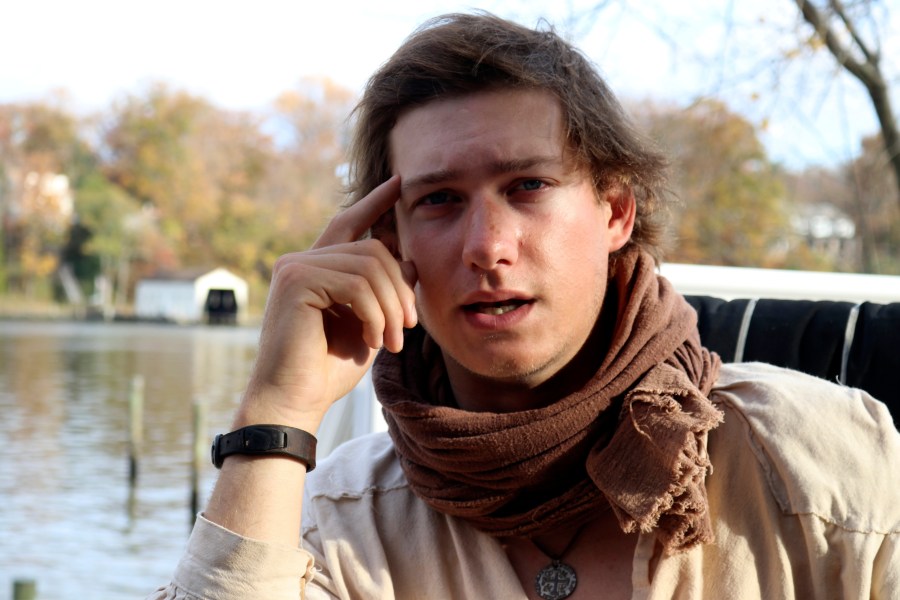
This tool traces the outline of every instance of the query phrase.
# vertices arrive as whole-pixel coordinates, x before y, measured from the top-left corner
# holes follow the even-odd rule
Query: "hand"
[[[335,217],[309,251],[281,256],[275,265],[261,333],[259,355],[237,419],[242,424],[265,421],[297,426],[314,432],[329,406],[352,389],[365,373],[381,345],[396,353],[403,347],[403,327],[413,327],[417,321],[414,296],[415,270],[411,263],[400,264],[381,241],[373,239],[357,241],[399,198],[399,177],[393,177]]]

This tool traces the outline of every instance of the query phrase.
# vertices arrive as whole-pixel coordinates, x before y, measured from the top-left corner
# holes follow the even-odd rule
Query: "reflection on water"
[[[141,598],[168,579],[184,547],[190,528],[190,465],[192,454],[192,402],[206,402],[208,438],[227,428],[255,356],[258,330],[243,328],[182,327],[136,324],[48,323],[0,322],[0,599],[11,597],[14,579],[35,579],[40,600]],[[137,485],[132,496],[128,482],[128,393],[133,375],[144,376],[144,444]],[[215,478],[215,468],[205,463],[200,488],[202,505]]]

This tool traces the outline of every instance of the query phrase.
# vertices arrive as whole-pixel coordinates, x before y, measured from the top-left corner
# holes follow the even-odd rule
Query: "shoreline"
[[[104,312],[96,308],[75,307],[68,305],[54,303],[40,302],[29,304],[19,299],[10,302],[6,299],[0,298],[0,321],[37,322],[80,322],[103,323],[141,323],[180,326],[194,326],[198,325],[223,326],[254,327],[260,325],[260,319],[253,316],[236,323],[208,323],[204,321],[179,321],[171,319],[138,317],[131,310],[127,309],[109,312]]]

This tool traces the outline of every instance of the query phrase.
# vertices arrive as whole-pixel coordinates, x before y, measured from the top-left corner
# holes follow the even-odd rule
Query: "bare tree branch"
[[[849,17],[844,7],[843,3],[839,0],[829,0],[829,3],[835,13],[840,18],[846,29],[851,36],[857,46],[863,54],[868,62],[877,64],[880,59],[880,50],[873,50],[869,48],[867,43],[860,34],[858,29],[853,21]]]
[[[898,202],[900,202],[900,133],[890,98],[888,85],[881,71],[877,55],[870,55],[865,49],[866,62],[861,62],[854,58],[849,50],[842,44],[834,30],[830,27],[826,18],[811,0],[794,0],[805,20],[810,24],[840,65],[857,78],[867,90],[878,118],[887,155],[895,175]],[[838,0],[829,0],[830,4],[845,24],[850,20]],[[855,40],[858,34],[854,27],[851,34]]]
[[[870,63],[862,63],[855,59],[850,51],[843,45],[835,32],[829,25],[826,18],[811,0],[795,0],[805,20],[810,24],[832,54],[838,61],[840,65],[849,71],[868,87],[870,81],[878,77],[878,73],[871,73]]]

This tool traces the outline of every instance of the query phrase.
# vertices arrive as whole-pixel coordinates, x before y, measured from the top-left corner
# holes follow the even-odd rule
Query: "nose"
[[[462,260],[467,266],[474,269],[488,271],[504,266],[511,266],[517,262],[521,237],[521,229],[512,209],[500,199],[482,197],[471,199],[468,206],[468,213],[465,226]]]

